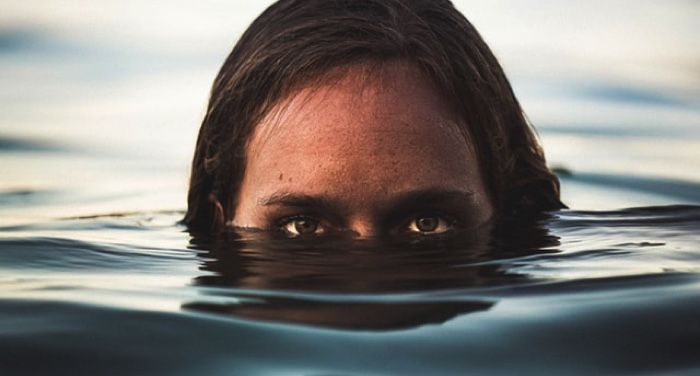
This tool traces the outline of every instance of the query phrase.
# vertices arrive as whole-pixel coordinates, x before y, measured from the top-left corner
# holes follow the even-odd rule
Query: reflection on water
[[[498,240],[491,237],[491,231],[505,231],[485,229],[477,233],[467,233],[441,239],[417,239],[413,241],[363,240],[295,241],[283,240],[222,240],[212,243],[203,242],[197,238],[193,238],[193,246],[199,250],[203,263],[202,269],[213,273],[197,279],[198,285],[265,289],[360,292],[394,292],[421,289],[456,288],[466,286],[494,285],[504,282],[516,282],[517,276],[507,276],[493,266],[478,264],[483,261],[552,251],[542,249],[557,244],[556,239],[548,236],[546,230],[535,222],[523,223],[513,232],[513,237]],[[467,267],[475,263],[480,266]]]
[[[429,323],[441,323],[468,312],[485,310],[495,303],[484,300],[383,300],[381,294],[495,286],[528,282],[528,276],[509,272],[498,265],[485,263],[490,260],[556,252],[549,247],[558,245],[557,238],[549,235],[540,222],[532,219],[499,223],[476,232],[462,233],[439,239],[415,239],[411,241],[363,240],[298,241],[270,240],[241,240],[237,234],[229,234],[224,239],[210,240],[194,238],[192,243],[202,261],[202,270],[210,272],[195,279],[195,285],[206,287],[205,294],[214,296],[230,294],[232,288],[246,298],[236,303],[187,302],[183,308],[255,319],[342,328],[383,330],[414,327]],[[288,296],[285,292],[303,292],[302,296]]]
[[[445,374],[484,373],[567,374],[695,372],[700,366],[695,349],[700,346],[700,328],[695,324],[700,313],[700,206],[667,206],[608,211],[564,211],[541,217],[497,222],[487,229],[428,242],[379,240],[306,242],[265,239],[260,234],[230,233],[218,238],[191,236],[176,224],[183,212],[140,213],[68,218],[40,223],[0,227],[0,366],[4,373],[81,373],[254,374]]]

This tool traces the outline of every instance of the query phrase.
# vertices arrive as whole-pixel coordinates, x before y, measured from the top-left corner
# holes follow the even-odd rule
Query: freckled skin
[[[312,195],[326,195],[342,203],[348,214],[348,228],[361,236],[376,236],[378,229],[378,210],[398,194],[415,189],[433,188],[472,191],[476,209],[473,214],[477,222],[486,221],[494,211],[485,190],[475,155],[460,132],[457,123],[462,121],[449,110],[432,84],[415,66],[395,62],[368,80],[363,66],[349,67],[342,78],[319,87],[301,89],[282,101],[257,125],[248,148],[248,161],[239,196],[233,224],[242,227],[262,228],[270,209],[260,205],[260,199],[280,191]]]

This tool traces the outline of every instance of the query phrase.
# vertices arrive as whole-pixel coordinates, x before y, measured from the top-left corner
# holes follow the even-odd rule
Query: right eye
[[[280,220],[278,226],[283,233],[290,238],[294,238],[308,236],[316,236],[321,235],[325,232],[317,219],[306,216],[293,216],[295,217],[290,217]]]
[[[453,226],[450,221],[438,215],[425,215],[423,216],[419,216],[411,220],[407,226],[410,233],[428,235],[445,233],[452,230]]]

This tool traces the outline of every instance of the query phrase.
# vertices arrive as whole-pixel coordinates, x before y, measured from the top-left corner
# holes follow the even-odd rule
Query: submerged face
[[[460,119],[449,110],[428,78],[411,64],[395,63],[369,75],[366,67],[360,65],[347,68],[338,80],[330,80],[325,85],[303,88],[282,101],[258,124],[248,146],[246,171],[239,194],[233,226],[262,229],[289,238],[322,237],[340,235],[356,237],[382,237],[429,236],[477,226],[489,219],[493,211],[474,152],[460,130]]]

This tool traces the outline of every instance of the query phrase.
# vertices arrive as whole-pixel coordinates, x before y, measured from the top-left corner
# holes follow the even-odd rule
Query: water
[[[0,314],[0,374],[259,374],[263,375],[524,374],[700,374],[700,166],[700,87],[696,68],[700,55],[696,22],[700,7],[691,1],[561,2],[526,4],[521,1],[458,2],[501,59],[530,118],[538,127],[550,164],[558,169],[568,210],[540,217],[494,223],[490,228],[433,243],[361,241],[349,243],[298,243],[293,246],[236,233],[217,240],[187,233],[178,223],[183,214],[189,160],[208,87],[233,41],[265,3],[201,1],[197,7],[179,2],[72,1],[53,6],[6,0],[0,17]]]
[[[278,242],[230,236],[222,239],[190,238],[175,222],[181,213],[157,213],[56,220],[46,223],[1,228],[2,300],[0,304],[0,363],[5,372],[47,373],[290,374],[462,374],[472,372],[535,374],[671,372],[691,374],[700,370],[700,327],[696,318],[700,308],[700,206],[665,206],[605,212],[568,211],[545,218],[501,224],[483,233],[465,235],[439,244],[366,242],[286,245]]]

